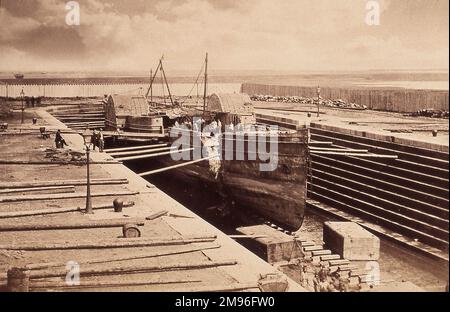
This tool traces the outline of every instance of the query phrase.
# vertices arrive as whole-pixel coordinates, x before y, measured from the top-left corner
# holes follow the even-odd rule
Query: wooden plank
[[[1,189],[0,190],[0,194],[6,194],[6,195],[14,193],[29,193],[33,192],[44,193],[48,194],[51,193],[71,193],[75,192],[75,187],[70,185],[66,185],[68,186],[53,186],[43,187],[23,188]]]
[[[86,193],[84,191],[83,193],[63,194],[52,194],[48,195],[46,194],[34,195],[12,196],[4,196],[0,197],[0,203],[19,202],[25,201],[42,200],[66,199],[81,198],[86,197]],[[118,196],[127,196],[136,195],[140,192],[122,191],[117,191],[115,192],[100,192],[92,193],[90,197]]]
[[[108,152],[109,155],[115,157],[115,156],[132,155],[138,155],[147,153],[151,153],[155,152],[171,150],[174,150],[178,147],[160,147],[162,148],[157,148],[138,150],[129,151],[115,152]]]
[[[67,207],[65,208],[53,208],[34,210],[16,211],[4,212],[0,212],[0,219],[5,218],[12,218],[29,216],[38,215],[43,215],[63,213],[80,211],[84,211],[86,208],[74,207]],[[93,210],[104,209],[114,209],[113,205],[108,204],[106,205],[97,205],[92,207]],[[126,202],[122,207],[130,207],[134,205],[134,202]]]
[[[112,152],[116,152],[127,151],[144,149],[149,148],[154,148],[167,146],[169,144],[163,143],[165,144],[156,144],[148,145],[136,146],[120,148],[104,149],[104,152],[108,153]]]
[[[0,160],[0,164],[5,165],[73,165],[82,166],[86,164],[86,161],[31,161],[11,160]],[[90,163],[91,165],[104,164],[120,164],[122,163],[120,161],[110,160],[107,161],[91,161]]]
[[[86,179],[82,179],[78,180],[57,180],[37,181],[27,182],[29,181],[24,182],[20,181],[21,182],[0,182],[0,189],[25,188],[45,187],[50,186],[65,186],[67,185],[72,186],[86,185]],[[123,184],[127,184],[128,180],[124,178],[122,179],[100,178],[95,179],[90,179],[90,185],[104,185]]]
[[[78,229],[101,228],[121,227],[124,225],[129,224],[144,225],[145,221],[144,219],[121,218],[121,219],[102,220],[90,221],[57,223],[43,224],[33,224],[29,223],[25,224],[6,224],[0,225],[0,232],[13,231],[30,231],[53,230],[61,230]]]
[[[194,263],[195,262],[190,262],[170,264],[140,264],[118,265],[117,266],[109,265],[103,268],[88,268],[82,267],[80,271],[80,276],[95,275],[106,275],[123,274],[137,272],[157,272],[175,270],[195,270],[225,266],[237,265],[237,261],[233,260],[225,260],[223,261],[206,261]],[[56,277],[63,277],[67,275],[67,271],[64,267],[62,270],[34,271],[34,270],[30,272],[30,279]]]
[[[107,282],[101,281],[87,281],[83,280],[79,285],[68,285],[67,282],[63,281],[38,282],[34,281],[30,282],[31,291],[35,290],[39,291],[43,291],[43,289],[52,289],[56,288],[69,289],[99,288],[118,287],[143,286],[159,285],[180,284],[189,284],[201,282],[201,280],[197,279],[168,279],[152,278],[148,278],[144,280],[134,280],[116,281],[112,282],[112,281]]]
[[[163,251],[157,251],[147,252],[144,254],[136,254],[124,256],[118,256],[103,258],[99,258],[97,257],[93,259],[84,261],[79,261],[78,264],[82,265],[87,264],[91,264],[106,263],[122,261],[131,260],[143,259],[166,256],[197,252],[197,251],[201,251],[220,248],[220,245],[215,244],[213,245],[195,246],[187,245],[183,245],[175,250]],[[42,269],[53,267],[66,267],[67,261],[63,262],[40,263],[30,264],[26,265],[26,268],[31,270]]]
[[[179,164],[166,167],[159,169],[157,169],[141,173],[139,173],[139,176],[148,176],[154,174],[163,172],[174,169],[190,165],[215,157],[216,156],[209,156],[211,157],[206,157],[201,159],[190,161]]]
[[[15,243],[0,245],[0,249],[13,250],[26,250],[30,251],[37,250],[57,250],[80,249],[93,249],[116,248],[143,247],[163,246],[180,245],[195,243],[211,242],[216,240],[216,236],[210,236],[190,236],[170,238],[162,238],[154,237],[150,239],[148,238],[123,238],[109,239],[98,241],[88,240],[90,241],[52,241],[44,242],[40,241]]]
[[[195,150],[193,149],[195,148],[186,148],[188,149],[174,150],[176,151],[167,152],[155,153],[137,156],[133,156],[127,157],[116,158],[117,161],[122,161],[133,160],[150,158],[155,157],[164,156],[182,152]]]

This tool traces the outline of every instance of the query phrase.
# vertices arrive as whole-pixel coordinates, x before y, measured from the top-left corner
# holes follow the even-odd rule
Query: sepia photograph
[[[446,0],[0,0],[0,293],[23,292],[166,293],[163,305],[176,310],[197,309],[269,308],[280,312],[283,299],[298,304],[307,293],[388,293],[420,292],[449,293],[449,4]]]

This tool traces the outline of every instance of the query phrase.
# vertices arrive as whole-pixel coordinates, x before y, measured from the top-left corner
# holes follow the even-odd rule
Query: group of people
[[[94,129],[92,135],[91,140],[92,148],[95,152],[95,148],[98,147],[99,151],[102,152],[103,152],[104,146],[104,142],[103,129],[101,129],[98,131]]]
[[[102,153],[104,148],[104,143],[103,128],[98,131],[94,129],[92,135],[90,144],[92,145],[92,149],[95,150],[97,146],[99,150]],[[68,146],[68,145],[62,136],[60,130],[57,130],[55,137],[55,140],[56,148],[64,148],[64,146]]]

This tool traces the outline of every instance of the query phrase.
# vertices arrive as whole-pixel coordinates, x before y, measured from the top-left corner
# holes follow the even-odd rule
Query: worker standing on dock
[[[104,141],[103,130],[101,127],[98,134],[98,142],[99,152],[103,152],[104,146]]]
[[[95,151],[95,147],[98,146],[98,132],[94,129],[92,134],[91,141],[93,151]]]

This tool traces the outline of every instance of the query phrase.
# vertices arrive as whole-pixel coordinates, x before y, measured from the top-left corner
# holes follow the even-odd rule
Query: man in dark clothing
[[[68,145],[65,141],[61,135],[61,131],[59,130],[57,130],[55,137],[55,143],[57,148],[63,148],[65,144],[67,147]]]

